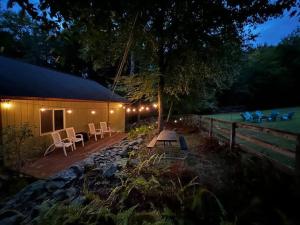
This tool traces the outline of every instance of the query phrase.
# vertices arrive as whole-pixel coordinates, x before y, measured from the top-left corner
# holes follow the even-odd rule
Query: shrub
[[[137,138],[140,135],[147,135],[152,133],[155,128],[155,126],[153,125],[141,125],[141,126],[131,129],[128,133],[128,138],[131,139]]]

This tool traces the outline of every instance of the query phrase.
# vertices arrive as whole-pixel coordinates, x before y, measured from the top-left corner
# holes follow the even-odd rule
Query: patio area
[[[85,142],[85,147],[80,146],[82,145],[77,145],[76,150],[73,151],[69,150],[67,151],[68,155],[66,158],[64,155],[62,149],[57,149],[53,152],[46,156],[41,158],[30,164],[25,165],[22,169],[22,173],[38,178],[46,178],[57,173],[58,172],[68,168],[75,163],[79,161],[83,160],[93,153],[98,152],[105,148],[113,145],[118,143],[122,140],[128,136],[124,133],[112,133],[112,137],[106,136],[101,140],[96,141],[92,138],[87,142]]]

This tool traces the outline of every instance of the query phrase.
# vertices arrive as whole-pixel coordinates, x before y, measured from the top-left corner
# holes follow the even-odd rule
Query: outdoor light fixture
[[[110,111],[110,114],[113,114],[114,112],[114,110],[112,108]]]
[[[69,114],[72,114],[72,110],[68,109],[70,110],[67,110],[68,115]]]
[[[182,121],[182,118],[179,118],[180,121]]]
[[[149,111],[149,107],[146,107],[146,111]]]
[[[154,108],[157,108],[158,106],[155,102],[153,105]]]
[[[136,109],[134,108],[131,110],[134,112],[136,112]]]
[[[124,106],[121,108],[126,109],[126,107]]]
[[[177,123],[179,121],[175,120],[174,119],[174,123]]]
[[[40,108],[40,111],[43,112],[47,109],[44,108]]]
[[[119,104],[119,107],[122,108],[123,106],[123,104]]]
[[[92,110],[91,113],[91,114],[95,115],[93,114],[96,114],[96,111]]]
[[[129,108],[128,107],[126,111],[128,112],[126,113],[129,113],[131,112],[131,109]]]
[[[12,105],[10,101],[11,100],[4,100],[4,102],[2,104],[3,108],[8,109],[12,107]]]

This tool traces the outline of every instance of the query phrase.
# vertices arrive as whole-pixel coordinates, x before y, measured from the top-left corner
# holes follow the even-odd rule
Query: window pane
[[[46,111],[41,111],[41,133],[43,133],[52,132],[53,130],[53,123],[52,110],[44,110]]]
[[[55,130],[59,130],[64,129],[64,115],[63,110],[55,110],[54,112],[54,116],[55,124],[54,122]]]

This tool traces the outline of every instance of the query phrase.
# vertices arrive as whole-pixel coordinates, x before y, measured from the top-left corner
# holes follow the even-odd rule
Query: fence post
[[[298,135],[296,141],[296,154],[295,158],[296,156],[295,161],[295,172],[297,184],[300,185],[300,135]]]
[[[230,141],[230,150],[232,150],[234,148],[235,144],[236,130],[236,124],[234,121],[231,125]]]
[[[213,118],[210,118],[210,122],[209,131],[209,137],[211,138],[213,134]]]

